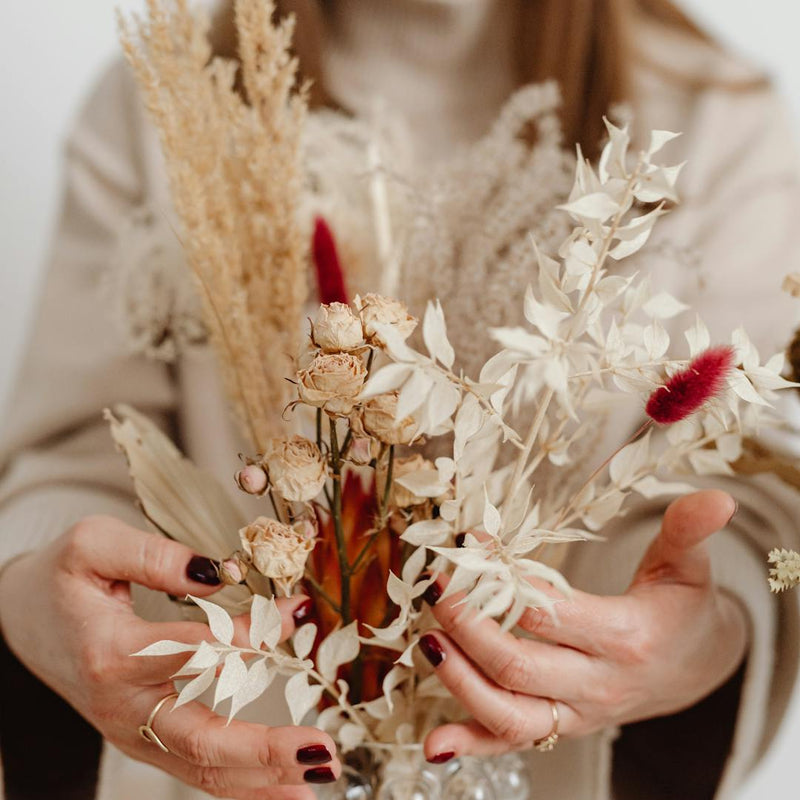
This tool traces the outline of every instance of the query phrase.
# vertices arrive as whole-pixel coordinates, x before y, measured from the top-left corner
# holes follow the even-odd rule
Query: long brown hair
[[[519,19],[516,60],[520,84],[554,78],[559,83],[562,95],[562,119],[566,142],[580,142],[586,155],[595,155],[604,132],[602,118],[615,104],[631,100],[630,74],[637,55],[632,31],[635,19],[645,18],[674,32],[711,47],[717,47],[712,38],[670,0],[503,0],[518,3]],[[312,80],[312,105],[330,104],[321,65],[324,7],[336,0],[275,0],[279,15],[295,14],[297,22],[294,41],[303,76]],[[218,49],[226,55],[235,51],[235,37],[229,0],[217,20],[216,31]],[[676,72],[673,77],[679,81],[682,77]],[[758,79],[753,83],[760,85],[764,82]]]

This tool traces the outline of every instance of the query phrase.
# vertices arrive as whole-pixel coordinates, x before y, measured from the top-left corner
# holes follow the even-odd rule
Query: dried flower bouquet
[[[461,593],[465,608],[512,629],[526,608],[568,603],[570,585],[541,551],[595,538],[631,497],[690,492],[690,484],[664,480],[675,473],[730,474],[744,437],[766,422],[775,391],[793,384],[781,377],[783,355],[762,362],[743,330],[734,331],[729,345],[715,347],[699,318],[684,331],[688,352],[671,355],[667,325],[687,308],[637,273],[625,275],[616,265],[644,247],[655,224],[677,199],[675,185],[681,167],[660,165],[655,157],[674,134],[654,131],[648,149],[631,155],[629,132],[608,123],[609,139],[596,170],[578,153],[574,184],[563,210],[574,226],[556,254],[537,253],[538,266],[523,301],[526,325],[488,330],[498,350],[474,376],[460,371],[440,301],[429,302],[420,327],[401,301],[373,294],[319,307],[290,376],[258,349],[273,328],[293,320],[266,315],[254,329],[243,324],[271,305],[265,263],[246,265],[239,245],[235,269],[224,259],[224,238],[244,235],[241,228],[220,231],[211,248],[187,189],[195,163],[167,147],[179,212],[186,224],[188,257],[206,293],[206,309],[253,452],[235,477],[241,491],[264,498],[263,514],[249,522],[214,481],[187,462],[157,429],[130,408],[109,415],[115,438],[127,456],[143,509],[154,527],[220,559],[222,580],[238,588],[243,604],[194,600],[206,614],[214,640],[197,645],[162,640],[142,650],[139,657],[191,653],[177,677],[186,679],[176,705],[195,699],[215,684],[214,705],[230,700],[230,717],[265,691],[277,675],[288,676],[284,694],[295,722],[323,703],[317,724],[335,735],[345,750],[362,744],[418,742],[431,727],[461,714],[417,650],[419,635],[434,622],[421,597],[438,573],[449,575],[448,594]],[[270,97],[270,136],[292,138],[302,116],[282,69],[293,71],[286,35],[275,38],[268,3],[239,0],[236,13],[246,22],[259,6],[279,80],[248,82]],[[591,470],[574,455],[592,432],[599,408],[625,399],[643,426]],[[315,596],[320,622],[303,625],[286,645],[278,645],[280,618],[270,592],[292,593],[300,585]],[[268,435],[267,415],[284,377],[292,377],[295,394],[284,415],[313,421],[307,436]],[[300,206],[293,181],[271,246],[287,257],[272,270],[291,269],[301,249],[290,209]],[[154,81],[146,55],[128,46],[167,139],[177,110],[159,104],[170,83]],[[150,49],[165,39],[200,46],[186,24],[173,30],[158,1],[151,0]],[[185,69],[194,82],[221,81],[220,68],[195,58]],[[234,641],[230,612],[250,610],[249,643]],[[237,125],[263,124],[243,110],[232,115]],[[238,170],[249,170],[246,146],[235,148]],[[554,490],[552,475],[584,473]],[[266,69],[267,56],[257,63],[243,59],[243,71]],[[264,172],[264,188],[279,202]],[[243,185],[232,180],[227,197]]]

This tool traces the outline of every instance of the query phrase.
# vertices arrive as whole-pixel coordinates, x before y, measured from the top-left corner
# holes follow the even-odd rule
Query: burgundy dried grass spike
[[[349,303],[348,295],[333,233],[330,227],[323,217],[317,215],[315,222],[312,251],[316,271],[320,303],[329,304],[334,302]]]
[[[686,368],[678,372],[650,395],[645,409],[648,416],[660,424],[671,424],[684,419],[696,411],[705,403],[725,388],[726,378],[734,363],[734,349],[729,346],[719,346],[704,351],[695,357]]]

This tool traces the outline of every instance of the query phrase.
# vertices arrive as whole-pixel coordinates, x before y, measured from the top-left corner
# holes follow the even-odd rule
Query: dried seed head
[[[672,424],[684,419],[696,411],[705,403],[724,389],[727,376],[734,364],[734,349],[728,345],[707,349],[694,358],[686,368],[678,372],[650,395],[645,409],[648,416],[659,424]]]

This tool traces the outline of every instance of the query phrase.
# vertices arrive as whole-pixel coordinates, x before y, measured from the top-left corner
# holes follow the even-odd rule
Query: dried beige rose
[[[360,310],[360,315],[363,326],[364,336],[369,343],[380,345],[385,344],[381,339],[376,328],[380,325],[390,325],[403,340],[408,338],[417,326],[417,319],[410,315],[406,306],[400,301],[372,293],[368,293],[362,297],[356,297],[356,305]]]
[[[306,368],[297,373],[298,394],[302,402],[314,407],[321,408],[332,415],[346,416],[351,412],[362,389],[367,373],[363,360],[360,356],[346,353],[329,354],[319,353]]]
[[[276,585],[285,595],[289,596],[294,585],[303,577],[307,559],[317,540],[278,521],[265,517],[258,517],[254,522],[239,531],[242,547],[257,571],[266,577],[272,579]]]
[[[321,491],[326,479],[326,473],[324,460],[316,444],[301,436],[295,436],[288,440],[274,439],[262,462],[268,476],[271,487],[284,499],[291,502],[307,502],[315,498]]]
[[[392,484],[389,497],[389,508],[407,508],[424,504],[428,502],[430,498],[417,496],[404,487],[397,483],[397,479],[409,474],[422,470],[436,470],[435,465],[418,453],[417,453],[411,456],[395,458],[393,462],[392,477]],[[385,490],[387,467],[384,463],[377,471],[376,480],[378,496],[382,497]]]
[[[320,306],[312,327],[312,341],[325,352],[332,353],[353,351],[365,346],[361,321],[352,311],[348,305],[338,302]]]
[[[397,423],[396,418],[398,399],[398,392],[392,392],[371,398],[364,406],[362,417],[363,426],[366,432],[383,442],[390,445],[409,444],[413,439],[417,426],[415,422],[411,417],[406,417]]]
[[[320,351],[314,344],[310,337],[306,337],[301,343],[297,355],[296,362],[298,371],[305,369],[309,366]]]

